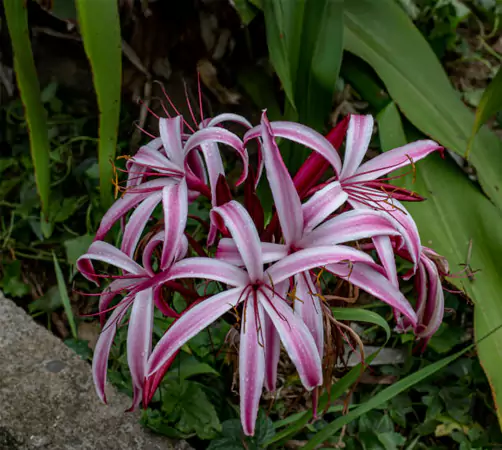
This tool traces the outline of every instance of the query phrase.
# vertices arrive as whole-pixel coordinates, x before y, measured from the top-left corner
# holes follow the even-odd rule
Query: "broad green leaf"
[[[253,19],[256,16],[257,10],[248,0],[234,0],[232,4],[238,13],[240,17],[243,24],[248,25]]]
[[[400,179],[400,185],[416,191],[428,199],[421,203],[408,203],[406,207],[417,223],[421,236],[423,245],[429,246],[447,258],[453,273],[462,271],[463,277],[449,278],[448,281],[463,290],[474,302],[475,335],[478,341],[488,333],[502,325],[502,304],[501,300],[502,282],[500,271],[502,264],[502,214],[467,177],[455,163],[448,159],[443,161],[438,154],[430,156],[417,164],[416,182],[413,184],[410,176]],[[502,329],[477,344],[479,358],[488,378],[496,404],[499,420],[502,425],[502,375],[500,371],[500,365],[502,361]],[[400,143],[389,137],[396,134],[396,128],[403,128],[395,104],[391,104],[378,116],[382,147],[388,149]],[[477,272],[470,275],[471,269]]]
[[[185,381],[181,383],[171,380],[163,393],[162,402],[170,422],[176,423],[175,427],[183,434],[187,434],[195,432],[200,439],[212,439],[216,437],[217,432],[221,431],[221,425],[216,411],[199,384],[192,381]]]
[[[50,179],[50,160],[49,156],[50,150],[46,117],[46,113],[40,100],[41,94],[34,62],[29,34],[26,1],[14,0],[4,0],[4,5],[7,23],[14,53],[14,67],[22,101],[24,106],[30,141],[30,147],[35,173],[35,178],[43,215],[47,221],[49,211]]]
[[[121,43],[118,5],[116,1],[89,0],[77,0],[78,19],[85,50],[91,65],[100,114],[98,154],[100,177],[100,186],[102,206],[106,208],[112,201],[113,160],[115,159],[120,108],[121,82],[122,67],[121,62]]]
[[[68,263],[72,265],[75,265],[78,258],[84,254],[88,249],[95,237],[91,235],[82,235],[65,241],[63,243],[66,251],[66,255]]]
[[[285,116],[289,120],[297,120],[322,132],[332,105],[332,101],[341,61],[343,46],[343,2],[339,0],[265,0],[264,9],[268,44],[271,61],[282,83],[286,96]],[[286,164],[293,171],[297,169],[306,156],[305,151],[297,146],[288,144],[281,147]]]
[[[371,323],[377,325],[381,327],[385,330],[387,340],[390,338],[391,332],[390,328],[386,320],[380,315],[370,310],[358,308],[331,308],[334,317],[338,320],[345,320]]]
[[[499,69],[495,77],[484,91],[477,108],[471,136],[466,153],[466,157],[468,157],[471,149],[472,142],[479,129],[489,118],[502,109],[502,70]]]
[[[345,3],[344,11],[345,37],[345,48],[370,64],[385,84],[391,96],[411,123],[424,133],[460,155],[464,155],[474,119],[472,114],[460,99],[459,95],[452,87],[440,63],[426,41],[405,13],[394,0],[353,0]],[[472,148],[471,162],[476,169],[482,188],[498,207],[502,209],[502,198],[500,174],[502,169],[502,143],[496,135],[486,128],[482,128],[474,140]],[[381,24],[393,24],[387,26]]]
[[[61,268],[54,252],[53,253],[53,259],[57,282],[61,300],[66,314],[72,335],[75,340],[78,339],[77,327],[76,326],[74,316],[72,311],[71,304],[67,291],[66,283]]]
[[[28,294],[30,291],[30,287],[23,281],[21,273],[21,263],[18,259],[5,264],[2,264],[3,276],[0,280],[0,286],[5,294],[15,297],[21,297]]]
[[[346,425],[366,413],[386,403],[399,394],[420,382],[450,364],[467,351],[473,348],[473,344],[459,352],[427,366],[410,375],[409,375],[390,386],[382,390],[360,406],[354,409],[347,414],[336,419],[316,434],[302,449],[312,450]]]
[[[205,374],[209,374],[219,376],[219,374],[217,371],[207,364],[199,361],[193,356],[180,355],[181,361],[173,363],[172,369],[168,373],[168,378],[182,381],[193,376]]]

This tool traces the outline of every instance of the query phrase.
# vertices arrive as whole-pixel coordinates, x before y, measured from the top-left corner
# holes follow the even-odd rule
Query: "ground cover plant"
[[[132,397],[132,408],[143,402],[143,424],[162,434],[187,439],[197,448],[491,448],[501,444],[498,419],[500,340],[499,276],[500,220],[498,110],[500,106],[498,7],[487,2],[425,1],[285,2],[194,2],[168,12],[155,2],[113,2],[104,9],[83,1],[68,9],[63,3],[3,2],[2,45],[9,48],[1,62],[2,87],[13,99],[2,103],[1,210],[1,288],[92,363],[98,394],[104,400],[105,378]],[[70,53],[90,62],[97,102],[60,82],[43,79],[39,53],[45,36],[67,42]],[[172,29],[163,56],[144,36]],[[106,27],[88,20],[96,6]],[[138,119],[137,107],[127,102],[130,91],[141,100]],[[26,37],[31,29],[36,66]],[[120,86],[125,100],[119,109]]]

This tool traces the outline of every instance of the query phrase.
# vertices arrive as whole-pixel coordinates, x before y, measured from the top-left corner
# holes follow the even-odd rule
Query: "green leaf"
[[[71,332],[74,339],[78,339],[77,329],[74,318],[70,300],[67,291],[65,279],[58,261],[54,252],[52,252],[55,271],[60,295],[62,303],[69,323]]]
[[[208,450],[243,450],[249,448],[244,445],[244,437],[242,428],[241,423],[239,419],[232,419],[222,422],[222,428],[221,437],[217,439],[212,440],[209,446],[208,445]]]
[[[100,114],[98,155],[100,175],[100,186],[102,206],[106,208],[112,203],[112,190],[113,168],[112,164],[115,157],[119,120],[122,70],[121,60],[122,56],[121,47],[120,26],[117,1],[89,0],[77,0],[78,19],[85,50],[91,65],[95,89],[97,96]]]
[[[44,217],[48,218],[49,210],[50,180],[50,149],[46,119],[46,113],[40,100],[41,94],[32,53],[28,23],[26,1],[14,0],[4,0],[4,5],[7,23],[14,53],[14,67],[22,101],[24,106],[30,141],[30,147],[35,173],[35,179]]]
[[[440,63],[423,37],[404,12],[394,0],[355,0],[345,3],[345,48],[370,64],[385,84],[391,96],[411,123],[424,133],[460,155],[464,154],[473,124],[473,115],[461,101],[458,94],[451,85]],[[481,186],[498,207],[502,207],[502,199],[500,175],[502,168],[502,141],[488,129],[482,128],[473,143],[471,161],[477,171]],[[382,24],[392,24],[392,26],[382,26]]]
[[[168,387],[164,390],[163,399],[163,407],[169,418],[176,423],[175,427],[182,433],[188,434],[194,431],[200,439],[213,439],[221,429],[221,425],[217,415],[216,411],[199,384],[191,381],[185,381],[180,384],[174,381],[169,383]]]
[[[93,241],[94,237],[91,235],[83,235],[64,241],[64,245],[66,252],[66,257],[69,264],[75,265],[78,258],[86,252]]]
[[[257,13],[257,9],[247,0],[233,0],[232,4],[237,11],[241,20],[244,25],[248,25],[253,19]]]
[[[473,348],[473,344],[461,351],[443,359],[435,363],[431,364],[404,378],[379,392],[360,406],[354,409],[347,414],[336,419],[321,430],[304,446],[304,450],[312,450],[342,428],[357,418],[387,402],[396,396],[450,364],[467,351]]]
[[[168,373],[168,378],[182,381],[193,376],[205,374],[209,374],[219,376],[219,373],[209,365],[205,363],[198,361],[195,357],[187,355],[180,355],[180,361],[173,364],[172,369]]]
[[[410,176],[398,180],[400,185],[416,191],[428,200],[422,203],[408,203],[407,208],[417,223],[423,243],[448,258],[452,273],[463,271],[467,274],[462,278],[452,278],[448,280],[466,293],[475,302],[474,315],[475,335],[477,340],[496,329],[502,324],[502,304],[499,300],[502,287],[500,272],[502,265],[502,212],[492,204],[466,176],[456,164],[450,160],[442,160],[439,155],[432,155],[417,164],[416,181],[414,185]],[[502,330],[498,329],[493,335],[479,343],[477,347],[480,361],[488,378],[496,404],[499,421],[502,425],[502,375],[500,371],[500,361],[502,361]],[[386,132],[402,126],[395,105],[391,104],[388,110],[378,115],[382,146],[386,149]],[[467,276],[471,270],[480,270],[471,276]],[[469,272],[465,271],[467,263]]]
[[[338,320],[344,320],[362,322],[372,323],[381,327],[385,330],[386,334],[387,340],[390,339],[391,331],[389,326],[386,320],[380,315],[370,310],[358,308],[331,308],[334,317]]]
[[[449,325],[446,323],[442,323],[440,327],[433,337],[430,340],[428,346],[438,353],[446,353],[450,351],[457,345],[462,342],[461,338],[465,335],[465,329],[462,327],[456,327]]]
[[[92,360],[92,351],[89,346],[89,341],[85,340],[73,339],[67,339],[63,342],[76,353],[84,360]]]
[[[466,153],[466,157],[468,157],[474,138],[482,125],[486,123],[486,121],[496,113],[502,109],[502,70],[499,68],[495,77],[484,91],[476,110],[475,119],[471,135]]]
[[[322,132],[331,109],[333,96],[340,66],[343,48],[343,2],[339,0],[302,0],[298,1],[282,0],[265,0],[264,10],[269,52],[271,61],[281,81],[287,98],[285,112],[288,120],[297,120]],[[300,147],[288,144],[280,147],[289,170],[296,170],[306,157],[306,151]]]
[[[51,286],[44,295],[43,295],[34,301],[29,303],[28,307],[28,311],[31,313],[42,312],[49,313],[54,311],[58,309],[62,306],[62,301],[61,296],[59,290],[57,286]]]
[[[21,263],[19,260],[15,260],[3,265],[3,277],[0,281],[0,286],[5,294],[15,297],[21,297],[28,294],[30,290],[28,285],[22,281],[21,272]]]

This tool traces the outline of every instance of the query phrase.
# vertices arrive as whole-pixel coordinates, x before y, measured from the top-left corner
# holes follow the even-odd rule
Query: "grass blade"
[[[93,75],[94,85],[97,96],[100,115],[98,152],[101,198],[102,206],[106,208],[112,201],[112,187],[113,169],[112,162],[115,158],[120,108],[121,80],[121,47],[120,26],[117,1],[90,0],[76,0],[80,29],[86,53],[90,62]]]
[[[321,444],[345,425],[351,422],[362,415],[380,406],[390,400],[397,395],[411,387],[450,364],[455,360],[466,352],[474,347],[474,344],[458,352],[435,363],[431,364],[408,376],[381,391],[357,408],[351,411],[347,414],[336,419],[316,434],[303,448],[305,450],[311,450]]]
[[[49,156],[50,148],[48,137],[48,131],[46,119],[46,113],[41,102],[40,87],[38,81],[29,34],[26,2],[18,0],[5,0],[4,5],[7,23],[14,53],[14,67],[27,122],[30,142],[30,149],[35,172],[35,179],[43,215],[46,221],[49,215],[50,175],[50,160]]]
[[[468,146],[466,151],[465,158],[467,159],[475,137],[482,125],[484,125],[489,118],[502,109],[502,70],[499,69],[494,78],[484,91],[479,104],[476,110],[475,119],[472,132],[468,142]]]
[[[78,338],[77,330],[75,321],[71,306],[70,300],[67,291],[65,279],[58,261],[54,252],[52,252],[54,264],[58,287],[65,312],[66,313],[72,335],[75,340]]]

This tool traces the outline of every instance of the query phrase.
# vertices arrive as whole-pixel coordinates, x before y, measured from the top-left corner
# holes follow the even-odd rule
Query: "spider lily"
[[[378,211],[352,211],[327,220],[348,198],[338,181],[333,182],[314,194],[310,200],[302,205],[293,181],[285,166],[274,138],[274,124],[269,123],[264,112],[260,129],[264,161],[267,175],[274,199],[285,244],[267,243],[260,243],[264,262],[269,263],[306,250],[315,252],[316,248],[330,246],[335,250],[340,243],[378,236],[402,236],[403,244],[407,236],[386,214]],[[410,305],[397,288],[392,285],[375,263],[370,259],[370,264],[361,263],[360,251],[353,250],[360,260],[354,260],[349,270],[346,264],[328,264],[325,269],[383,300],[405,315],[413,324],[417,320]],[[319,354],[322,359],[324,346],[322,308],[320,302],[321,294],[309,271],[297,272],[294,277],[295,287],[293,295],[294,299],[295,311],[305,322],[314,337]],[[216,257],[239,265],[244,265],[237,242],[230,239],[221,239]],[[275,377],[267,380],[266,387],[271,390],[275,390]],[[251,136],[256,136],[254,128],[245,137],[245,141]],[[270,369],[269,373],[274,373],[276,369]]]
[[[128,310],[131,309],[128,327],[127,344],[127,357],[133,384],[133,402],[131,410],[136,408],[139,404],[146,374],[146,363],[151,350],[154,304],[168,317],[176,317],[177,313],[173,310],[163,301],[161,292],[159,287],[141,288],[142,284],[155,275],[151,263],[153,253],[156,247],[164,242],[164,232],[153,236],[146,246],[143,252],[143,268],[126,254],[108,243],[101,241],[93,242],[86,253],[77,260],[77,268],[91,281],[95,281],[97,276],[93,269],[89,271],[89,262],[93,260],[113,265],[122,271],[123,275],[115,276],[113,281],[101,294],[99,304],[99,313],[103,329],[99,335],[94,354],[92,368],[93,378],[99,398],[106,403],[105,387],[108,358],[117,328],[124,318]],[[171,248],[175,249],[172,262],[182,258],[186,255],[188,243],[181,233],[181,239],[174,240],[174,244]],[[128,294],[113,308],[113,312],[108,320],[104,323],[104,316],[108,312],[111,301],[124,290]],[[177,288],[176,283],[170,283],[171,287]]]
[[[227,262],[208,258],[188,258],[174,264],[171,269],[154,277],[145,287],[183,278],[203,278],[221,282],[231,288],[204,300],[184,313],[168,330],[154,349],[149,359],[149,377],[157,371],[191,338],[231,309],[243,303],[239,364],[241,407],[241,418],[244,431],[248,436],[253,434],[261,391],[266,378],[275,380],[280,340],[298,370],[300,378],[306,389],[310,390],[322,383],[321,361],[314,339],[303,321],[295,314],[284,298],[286,287],[283,282],[299,273],[330,264],[339,264],[347,267],[346,261],[351,261],[374,265],[371,256],[346,246],[333,246],[302,250],[283,258],[264,271],[261,245],[256,227],[244,207],[233,200],[212,210],[213,220],[222,222],[229,231],[239,251],[245,270]]]
[[[125,192],[121,198],[116,201],[104,216],[96,235],[96,240],[102,240],[115,222],[126,215],[129,211],[137,206],[142,212],[136,215],[134,221],[129,220],[123,233],[139,237],[155,207],[163,201],[164,215],[168,215],[168,204],[164,201],[166,196],[163,192],[167,187],[177,192],[178,197],[177,202],[186,203],[198,196],[200,191],[211,198],[211,191],[206,184],[204,170],[198,151],[205,156],[212,191],[219,173],[224,173],[220,155],[217,151],[217,143],[225,144],[235,149],[243,160],[243,172],[237,184],[241,184],[247,177],[248,165],[248,155],[240,139],[235,134],[217,125],[226,121],[234,121],[249,127],[249,122],[239,116],[231,114],[224,114],[209,120],[203,121],[202,128],[190,136],[183,133],[182,116],[167,119],[163,118],[159,119],[160,138],[153,139],[150,143],[142,147],[127,163],[129,175]],[[122,243],[121,249],[130,256],[134,246],[127,241]]]

